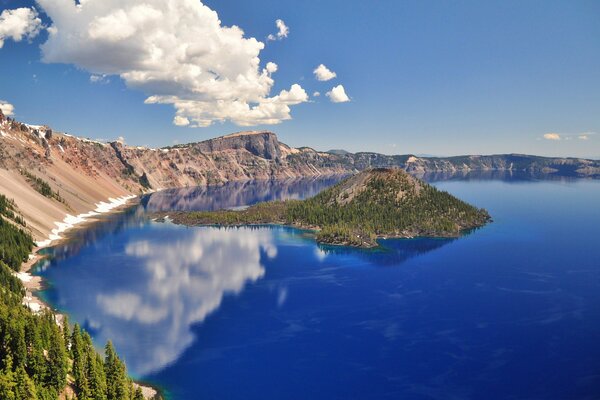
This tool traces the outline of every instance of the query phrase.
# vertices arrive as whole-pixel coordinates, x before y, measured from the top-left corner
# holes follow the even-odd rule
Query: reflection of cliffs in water
[[[110,235],[114,235],[118,233],[147,223],[147,219],[143,208],[137,205],[126,208],[121,212],[112,214],[108,214],[100,216],[97,221],[91,222],[86,226],[82,226],[68,232],[64,235],[67,241],[63,243],[50,248],[42,249],[40,253],[48,256],[56,261],[59,261],[74,256],[83,248],[96,242],[103,237]],[[47,267],[48,263],[44,261],[39,263],[38,268]]]
[[[313,196],[322,190],[338,182],[343,176],[331,176],[326,178],[303,179],[283,181],[272,180],[241,182],[232,182],[217,186],[196,187],[166,190],[148,195],[142,198],[139,205],[132,206],[120,213],[103,215],[99,218],[99,222],[90,224],[84,229],[77,229],[66,235],[69,243],[41,251],[55,259],[61,260],[76,254],[86,245],[91,244],[108,235],[114,235],[122,231],[147,223],[146,212],[180,210],[210,210],[248,205],[263,201],[304,198]],[[44,268],[48,266],[47,261],[39,264],[38,268]]]
[[[349,254],[355,255],[366,258],[375,265],[386,266],[392,265],[397,266],[412,258],[432,251],[440,248],[456,240],[456,238],[416,238],[412,239],[392,239],[379,241],[381,248],[373,249],[361,249],[346,247],[320,245],[319,248],[324,254],[334,254],[338,255]]]
[[[301,179],[282,181],[271,180],[240,182],[231,182],[217,186],[195,187],[164,190],[150,195],[142,199],[142,203],[148,212],[165,211],[213,210],[243,206],[265,201],[293,199],[301,199],[313,196],[322,190],[336,183],[345,177],[344,175],[323,178]]]

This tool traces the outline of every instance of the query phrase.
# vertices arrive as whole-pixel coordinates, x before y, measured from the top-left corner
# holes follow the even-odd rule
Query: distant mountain
[[[16,202],[36,238],[45,237],[68,214],[75,215],[93,210],[98,202],[127,195],[174,187],[200,186],[233,181],[298,178],[340,174],[350,174],[370,168],[399,167],[416,176],[482,173],[532,173],[558,177],[581,177],[600,178],[600,161],[572,158],[551,158],[516,154],[483,156],[433,157],[428,158],[411,155],[398,155],[392,156],[367,152],[351,153],[340,150],[329,152],[320,152],[308,147],[294,148],[280,142],[274,133],[267,131],[245,131],[199,142],[157,149],[129,146],[117,142],[103,143],[54,131],[48,126],[27,125],[5,116],[0,113],[0,192]]]
[[[351,154],[351,153],[345,150],[341,149],[331,149],[333,150],[328,150],[326,153],[337,155],[347,155]]]

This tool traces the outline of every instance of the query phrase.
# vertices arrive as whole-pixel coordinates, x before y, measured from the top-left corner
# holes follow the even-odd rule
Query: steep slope
[[[242,132],[202,142],[170,148],[158,149],[127,146],[118,142],[104,143],[57,132],[46,126],[27,125],[6,117],[0,113],[0,191],[18,204],[32,233],[37,240],[44,240],[62,224],[66,217],[89,213],[111,199],[123,199],[127,196],[164,188],[194,186],[257,179],[281,179],[348,173],[338,164],[317,168],[311,164],[311,156],[304,161],[290,164],[285,161],[286,155],[302,152],[279,143],[275,134],[268,132]],[[48,188],[45,194],[40,192],[40,185]]]
[[[58,229],[56,222],[62,222],[68,214],[75,215],[85,213],[97,208],[97,204],[110,198],[117,198],[128,195],[138,188],[136,183],[124,176],[113,152],[107,151],[107,145],[85,141],[62,134],[55,134],[48,127],[30,126],[0,116],[0,192],[16,202],[36,240],[46,240],[53,229]]]
[[[571,158],[550,158],[521,155],[467,156],[443,158],[428,158],[405,155],[390,156],[374,153],[350,153],[343,151],[321,152],[307,147],[293,148],[281,143],[274,133],[266,131],[249,131],[236,133],[200,142],[158,149],[128,146],[120,142],[105,143],[76,137],[54,131],[46,126],[27,125],[6,117],[0,113],[0,192],[15,200],[37,240],[44,240],[53,229],[57,229],[56,221],[63,221],[67,215],[78,215],[98,208],[100,202],[164,188],[198,186],[234,181],[282,179],[353,173],[371,168],[386,167],[401,167],[417,177],[432,173],[449,174],[465,174],[478,171],[525,172],[559,177],[564,176],[600,178],[600,161]],[[40,193],[40,185],[48,187],[49,193]]]

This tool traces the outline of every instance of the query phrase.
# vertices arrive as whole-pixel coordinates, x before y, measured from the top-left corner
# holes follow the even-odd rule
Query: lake
[[[100,222],[73,233],[70,241],[44,251],[51,257],[35,269],[49,284],[42,297],[90,331],[99,350],[111,338],[133,376],[161,387],[170,399],[587,399],[600,398],[600,180],[540,180],[504,177],[437,180],[434,185],[490,212],[495,222],[457,239],[382,240],[379,251],[318,246],[304,231],[281,227],[229,228],[185,227],[151,221],[146,214],[150,211],[232,208],[271,199],[300,198],[313,195],[338,179],[232,184],[219,187],[170,190],[149,195],[122,213],[105,216]]]

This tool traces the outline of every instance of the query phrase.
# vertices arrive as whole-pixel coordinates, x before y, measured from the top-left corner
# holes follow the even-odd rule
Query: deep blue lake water
[[[51,258],[38,269],[50,284],[44,298],[91,331],[98,348],[111,338],[134,376],[158,384],[174,400],[205,399],[600,399],[600,181],[451,180],[434,182],[436,186],[489,211],[495,222],[457,240],[423,239],[382,241],[384,251],[321,248],[301,231],[278,227],[230,229],[184,227],[150,221],[144,214],[149,210],[230,208],[273,198],[302,198],[332,184],[333,180],[238,184],[218,188],[173,190],[154,194],[123,213],[110,216],[84,230],[76,231],[70,242],[48,250]]]

